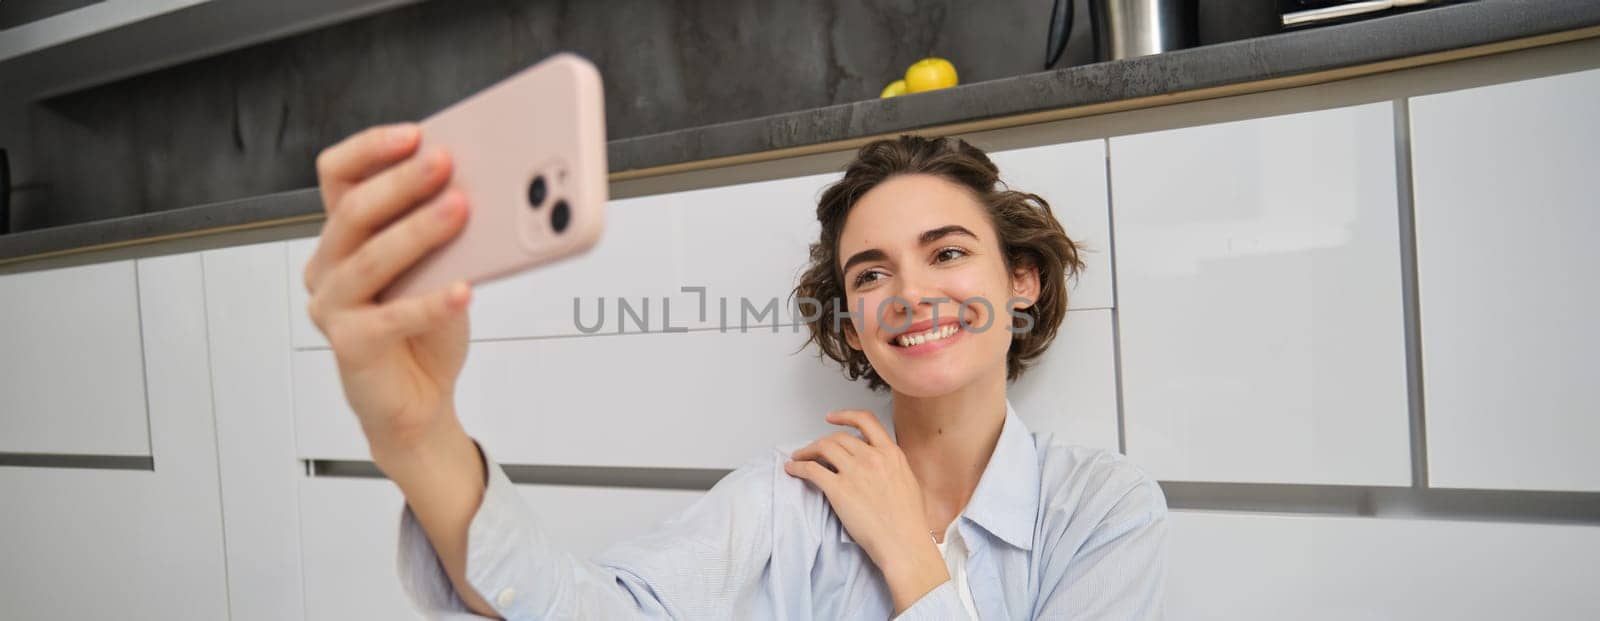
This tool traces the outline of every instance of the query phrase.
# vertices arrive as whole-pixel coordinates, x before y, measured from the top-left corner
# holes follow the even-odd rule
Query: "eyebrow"
[[[977,241],[978,237],[968,229],[959,225],[946,225],[923,232],[918,239],[919,245],[925,246],[951,235],[964,235]],[[851,267],[859,263],[880,260],[884,260],[887,256],[883,251],[873,248],[856,253],[849,258],[841,269],[841,273],[849,271]]]

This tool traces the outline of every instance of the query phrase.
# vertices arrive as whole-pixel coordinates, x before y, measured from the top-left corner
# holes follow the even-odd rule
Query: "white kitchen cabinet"
[[[1069,311],[1055,340],[1035,364],[1008,388],[1008,399],[1032,432],[1054,433],[1058,440],[1073,444],[1119,451],[1119,434],[1117,413],[1115,334],[1111,310]]]
[[[146,402],[144,345],[140,333],[140,294],[133,260],[0,276],[0,393],[0,453],[147,456],[151,454]]]
[[[201,267],[198,255],[186,254],[137,261],[139,309],[142,313],[143,363],[148,380],[150,444],[154,470],[124,470],[0,467],[0,583],[0,617],[11,619],[191,619],[208,621],[228,618],[228,598],[207,353]],[[122,262],[106,268],[120,274],[135,267]],[[121,279],[110,279],[103,284],[114,286]]]
[[[1593,596],[1592,562],[1600,553],[1600,526],[1227,513],[1221,512],[1175,511],[1169,514],[1169,559],[1166,600],[1166,617],[1175,621],[1221,619],[1242,621],[1294,619],[1310,621],[1448,619],[1465,621],[1510,619],[1581,620],[1600,618],[1600,599]]]
[[[606,229],[596,246],[584,255],[477,287],[471,309],[472,339],[485,340],[541,336],[573,336],[586,334],[575,319],[574,300],[580,301],[582,325],[597,334],[661,332],[669,319],[672,328],[713,328],[740,325],[743,301],[749,300],[751,324],[774,299],[780,323],[794,322],[788,298],[819,229],[815,221],[815,199],[834,175],[815,175],[613,201],[608,204]],[[326,342],[304,314],[307,298],[299,273],[316,248],[315,237],[289,242],[294,285],[290,307],[294,315],[294,343],[297,348],[326,347]],[[622,317],[618,300],[625,300],[634,315]],[[643,315],[648,302],[646,327],[641,329],[633,317]],[[704,287],[703,294],[680,290],[684,287]],[[663,298],[671,298],[670,311],[663,308]],[[771,325],[772,314],[758,320]],[[604,318],[598,313],[603,298]]]
[[[1390,103],[1380,103],[1112,138],[1110,152],[1126,443],[1128,454],[1162,480],[1382,485],[1409,485],[1409,437],[1393,115]]]
[[[1038,195],[1050,204],[1053,213],[1071,239],[1078,243],[1085,266],[1080,278],[1071,285],[1068,306],[1073,310],[1112,308],[1114,300],[1112,290],[1113,277],[1106,172],[1105,142],[1100,140],[1078,142],[993,152],[988,154],[1010,189]]]
[[[300,484],[307,619],[420,619],[401,588],[396,571],[396,556],[402,495],[388,480],[319,477],[303,479]],[[648,531],[663,520],[687,507],[703,493],[691,491],[536,485],[518,485],[518,490],[528,503],[538,524],[568,551],[581,558],[589,558],[616,542]]]
[[[1600,69],[1412,98],[1410,102],[1419,292],[1430,484],[1440,487],[1600,491],[1600,338],[1596,312],[1600,302],[1600,156]]]
[[[836,364],[820,362],[812,349],[798,351],[805,337],[787,326],[774,335],[769,328],[746,333],[709,331],[683,333],[512,340],[474,343],[457,387],[457,409],[465,426],[500,462],[600,466],[733,468],[783,442],[806,442],[838,429],[822,420],[827,411],[845,408],[871,409],[887,419],[887,394],[868,393],[864,383],[847,383]],[[317,459],[369,459],[365,441],[341,391],[333,357],[329,349],[294,352],[294,397],[299,456]]]
[[[296,482],[305,472],[295,455],[292,400],[289,370],[290,338],[287,316],[286,255],[281,241],[213,250],[203,253],[211,367],[222,496],[227,541],[230,618],[234,621],[253,619],[295,619],[303,615]]]

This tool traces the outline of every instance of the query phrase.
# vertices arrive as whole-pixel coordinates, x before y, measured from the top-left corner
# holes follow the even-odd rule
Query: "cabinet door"
[[[396,557],[402,497],[397,488],[386,480],[326,478],[302,479],[300,495],[307,619],[420,619],[402,589],[396,573]],[[689,491],[605,488],[578,486],[521,485],[517,486],[544,530],[576,557],[589,558],[613,543],[643,533],[671,515],[687,507],[702,493]]]
[[[1391,104],[1383,103],[1112,138],[1110,151],[1127,452],[1163,480],[1405,485],[1411,481],[1393,115]]]
[[[1419,289],[1430,483],[1443,487],[1600,491],[1600,382],[1600,323],[1595,319],[1600,297],[1600,147],[1600,69],[1414,98],[1410,101]]]
[[[207,362],[205,316],[200,258],[187,254],[136,261],[144,347],[143,364],[147,380],[152,469],[126,470],[0,466],[0,561],[0,616],[9,619],[226,619],[229,615],[217,457]],[[131,276],[135,265],[123,262],[106,269]],[[134,398],[143,406],[145,391]]]
[[[0,393],[0,453],[28,453],[133,456],[151,455],[146,406],[144,355],[140,332],[140,295],[133,261],[100,264],[0,276]]]
[[[290,338],[285,312],[287,296],[287,261],[282,241],[210,250],[203,253],[217,446],[219,451],[228,563],[230,621],[296,619],[302,615],[302,580],[297,552],[299,539],[296,482],[305,469],[295,456],[292,401],[289,368]]]
[[[456,389],[457,409],[465,426],[502,463],[701,468],[733,468],[781,443],[811,440],[838,429],[822,420],[827,411],[849,407],[873,410],[887,418],[887,397],[846,381],[836,364],[820,362],[812,350],[800,350],[805,338],[787,326],[774,334],[768,327],[748,332],[713,330],[666,334],[600,335],[570,338],[526,339],[474,343]],[[369,453],[353,413],[343,398],[334,360],[329,350],[307,350],[294,353],[296,434],[301,458],[367,460]]]

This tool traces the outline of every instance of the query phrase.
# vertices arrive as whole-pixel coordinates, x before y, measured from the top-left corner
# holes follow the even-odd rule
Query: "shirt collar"
[[[1007,399],[1007,410],[1000,437],[974,493],[961,515],[1012,546],[1031,551],[1039,500],[1040,472],[1036,446],[1030,431]],[[840,524],[840,541],[850,543],[854,541]]]

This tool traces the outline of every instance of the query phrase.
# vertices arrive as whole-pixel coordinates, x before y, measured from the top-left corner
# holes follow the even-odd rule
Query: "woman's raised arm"
[[[485,482],[477,453],[453,412],[453,388],[466,356],[468,329],[465,310],[471,294],[467,284],[458,282],[429,294],[377,303],[376,294],[426,253],[458,234],[467,220],[466,197],[446,188],[452,172],[450,156],[440,148],[417,154],[421,133],[414,123],[368,128],[322,151],[315,162],[326,219],[316,249],[302,276],[310,296],[307,311],[312,321],[326,337],[336,358],[345,397],[358,417],[376,465],[399,485],[438,550],[451,579],[464,586],[466,526],[481,498]],[[493,610],[473,592],[462,591],[471,609],[489,614]]]
[[[788,609],[809,602],[808,594],[792,592],[786,601],[775,601],[809,569],[794,563],[776,563],[772,553],[778,537],[804,537],[798,532],[779,533],[773,516],[775,463],[771,456],[744,465],[727,476],[685,510],[642,535],[614,545],[591,559],[578,558],[542,529],[534,513],[492,458],[484,456],[488,482],[481,502],[466,531],[465,587],[446,579],[420,515],[408,508],[402,518],[398,562],[400,581],[415,605],[431,618],[446,618],[470,612],[459,594],[466,591],[483,595],[495,614],[508,619],[546,619],[809,618],[804,609]]]
[[[326,220],[316,249],[303,274],[310,297],[307,311],[335,353],[345,397],[358,417],[376,466],[398,485],[406,499],[401,558],[403,583],[416,601],[432,613],[467,613],[514,618],[730,617],[736,604],[771,609],[767,590],[753,588],[772,555],[771,464],[738,470],[664,528],[595,561],[580,560],[552,545],[499,466],[482,453],[462,427],[454,409],[454,387],[467,354],[469,286],[461,282],[421,296],[378,302],[375,296],[416,261],[460,232],[470,211],[465,196],[447,188],[452,171],[449,154],[440,149],[417,154],[421,135],[415,123],[368,128],[319,153],[316,164]]]

